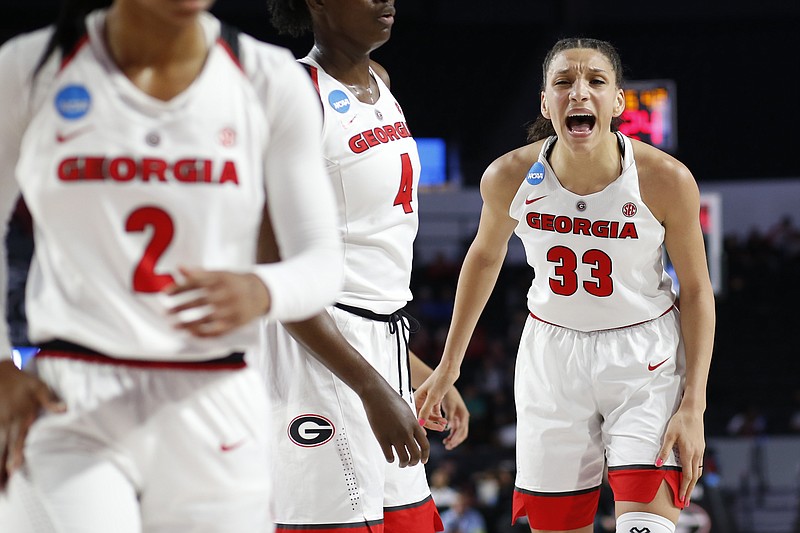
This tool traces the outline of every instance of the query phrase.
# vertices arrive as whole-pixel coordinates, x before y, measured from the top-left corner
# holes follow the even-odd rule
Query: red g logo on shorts
[[[331,421],[321,415],[311,414],[303,414],[293,419],[288,428],[288,436],[292,442],[301,447],[314,447],[322,445],[331,440],[335,433],[335,429]]]

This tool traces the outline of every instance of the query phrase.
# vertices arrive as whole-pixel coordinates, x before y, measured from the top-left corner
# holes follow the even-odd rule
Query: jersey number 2
[[[564,246],[555,246],[548,251],[547,258],[548,262],[558,263],[553,272],[558,278],[549,278],[550,289],[556,294],[564,296],[571,296],[578,290],[579,282],[577,274],[578,259],[574,251]],[[591,272],[592,281],[583,281],[582,286],[588,293],[598,297],[607,297],[613,293],[612,264],[611,258],[605,253],[596,249],[585,251],[582,257],[582,264],[592,265]]]
[[[411,204],[412,200],[413,182],[413,168],[410,157],[408,153],[403,153],[401,156],[402,170],[401,172],[400,187],[394,201],[394,206],[402,205],[403,209],[406,214],[414,212]]]
[[[168,274],[156,274],[156,265],[159,259],[169,246],[174,236],[174,224],[169,214],[160,208],[148,206],[136,209],[129,216],[126,222],[125,229],[129,232],[143,232],[147,227],[152,227],[152,236],[133,274],[132,284],[134,291],[148,293],[159,292],[168,286],[174,283],[174,278]]]

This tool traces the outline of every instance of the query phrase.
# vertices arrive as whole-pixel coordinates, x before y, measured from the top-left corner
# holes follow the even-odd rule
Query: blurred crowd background
[[[448,176],[441,189],[475,189],[486,166],[497,156],[524,143],[524,125],[537,116],[542,58],[558,37],[582,35],[609,40],[619,48],[629,79],[672,79],[677,93],[675,155],[691,169],[701,186],[721,180],[756,185],[763,180],[800,182],[800,169],[793,135],[795,78],[800,50],[800,3],[789,0],[623,3],[606,0],[400,0],[392,40],[374,54],[392,75],[392,91],[402,104],[414,136],[444,138],[448,147]],[[683,533],[800,533],[800,350],[794,333],[800,316],[800,196],[789,211],[773,213],[774,218],[751,230],[723,228],[722,286],[717,298],[718,325],[706,420],[709,446],[704,477],[679,529]],[[430,433],[434,445],[428,473],[437,504],[446,515],[447,533],[501,533],[529,530],[525,524],[510,526],[514,474],[515,418],[513,395],[514,354],[526,316],[525,297],[532,273],[526,265],[511,262],[506,265],[469,348],[458,385],[471,413],[470,438],[455,451],[445,452],[439,435]],[[412,349],[431,365],[438,363],[449,323],[458,273],[469,238],[455,252],[427,255],[415,263],[412,286],[415,297],[408,309],[423,325],[412,338]],[[30,218],[20,204],[7,237],[11,267],[8,312],[13,343],[25,347],[24,284],[33,247]],[[297,57],[306,54],[312,42],[278,35],[270,28],[264,1],[219,0],[214,9],[216,15],[261,39],[289,47]],[[57,0],[1,1],[0,6],[0,41],[51,22],[59,11]],[[596,532],[608,531],[614,504],[604,490]]]

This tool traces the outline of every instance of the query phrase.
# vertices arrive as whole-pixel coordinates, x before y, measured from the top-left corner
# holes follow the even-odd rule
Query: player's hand
[[[678,495],[679,500],[688,505],[691,494],[702,473],[702,464],[705,447],[703,417],[702,413],[690,408],[680,407],[672,417],[667,427],[662,447],[656,459],[656,466],[660,467],[667,459],[674,447],[682,465],[682,479]]]
[[[455,387],[451,388],[443,399],[442,404],[443,409],[448,422],[444,429],[449,432],[448,436],[443,440],[446,450],[452,450],[464,441],[468,435],[470,414],[466,405],[462,397]]]
[[[459,374],[448,374],[439,365],[415,392],[415,399],[417,407],[417,414],[422,424],[427,424],[429,420],[433,423],[441,425],[445,418],[442,412],[442,404],[446,395],[450,392]],[[444,425],[439,429],[444,431]]]
[[[180,272],[184,279],[169,287],[164,291],[168,296],[184,301],[171,307],[168,312],[177,318],[177,327],[187,331],[198,337],[212,337],[224,335],[260,316],[266,314],[270,307],[270,295],[265,285],[255,274],[180,268]]]
[[[30,427],[43,409],[53,412],[65,412],[66,408],[43,381],[18,369],[11,360],[2,360],[0,364],[0,491],[4,490],[12,473],[22,465],[24,460],[23,452],[25,440]]]
[[[425,464],[429,459],[430,446],[425,431],[421,426],[410,407],[402,397],[384,381],[360,393],[370,425],[387,461],[392,463],[396,453],[400,467],[412,466],[421,462]]]

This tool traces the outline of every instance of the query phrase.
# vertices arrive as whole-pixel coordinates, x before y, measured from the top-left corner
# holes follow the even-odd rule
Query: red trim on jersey
[[[230,58],[239,69],[244,73],[244,68],[243,68],[239,59],[230,47],[229,43],[221,37],[218,37],[216,43],[222,47],[227,53]]]
[[[236,356],[229,356],[224,358],[206,361],[163,361],[126,359],[104,356],[106,355],[56,350],[43,348],[36,354],[35,358],[61,358],[101,364],[110,364],[121,366],[151,369],[185,370],[204,371],[233,370],[243,369],[247,366],[243,359]]]
[[[513,494],[512,515],[512,525],[519,518],[526,515],[532,529],[550,530],[557,531],[582,528],[593,523],[599,501],[600,487],[587,490],[561,493],[546,493],[525,491],[516,487]]]
[[[624,467],[622,468],[609,468],[608,479],[614,493],[614,501],[630,501],[642,503],[650,503],[655,497],[662,481],[666,481],[672,492],[674,505],[680,509],[686,508],[686,504],[678,499],[679,489],[682,477],[682,470],[677,467]]]
[[[628,325],[611,328],[596,330],[594,331],[611,331],[623,329],[632,327],[640,325],[662,317],[669,313],[673,308],[676,308],[675,305],[671,305],[670,307],[657,317],[651,319]],[[573,329],[567,327],[544,320],[537,316],[532,312],[529,311],[530,316],[535,319],[541,322],[558,327],[568,329]]]
[[[304,531],[310,533],[384,533],[384,524],[380,521],[373,521],[357,525],[339,524],[311,525],[298,525],[276,524],[275,533],[296,533],[299,531]]]
[[[88,33],[80,38],[71,51],[63,57],[59,69],[59,71],[63,70],[74,58],[82,47],[89,42]]]
[[[444,527],[437,509],[431,496],[429,496],[422,501],[415,503],[396,507],[384,508],[384,523],[385,533],[430,533],[443,531]]]
[[[311,65],[305,65],[307,68],[312,81],[317,93],[321,95],[319,84],[319,76],[318,69]]]

